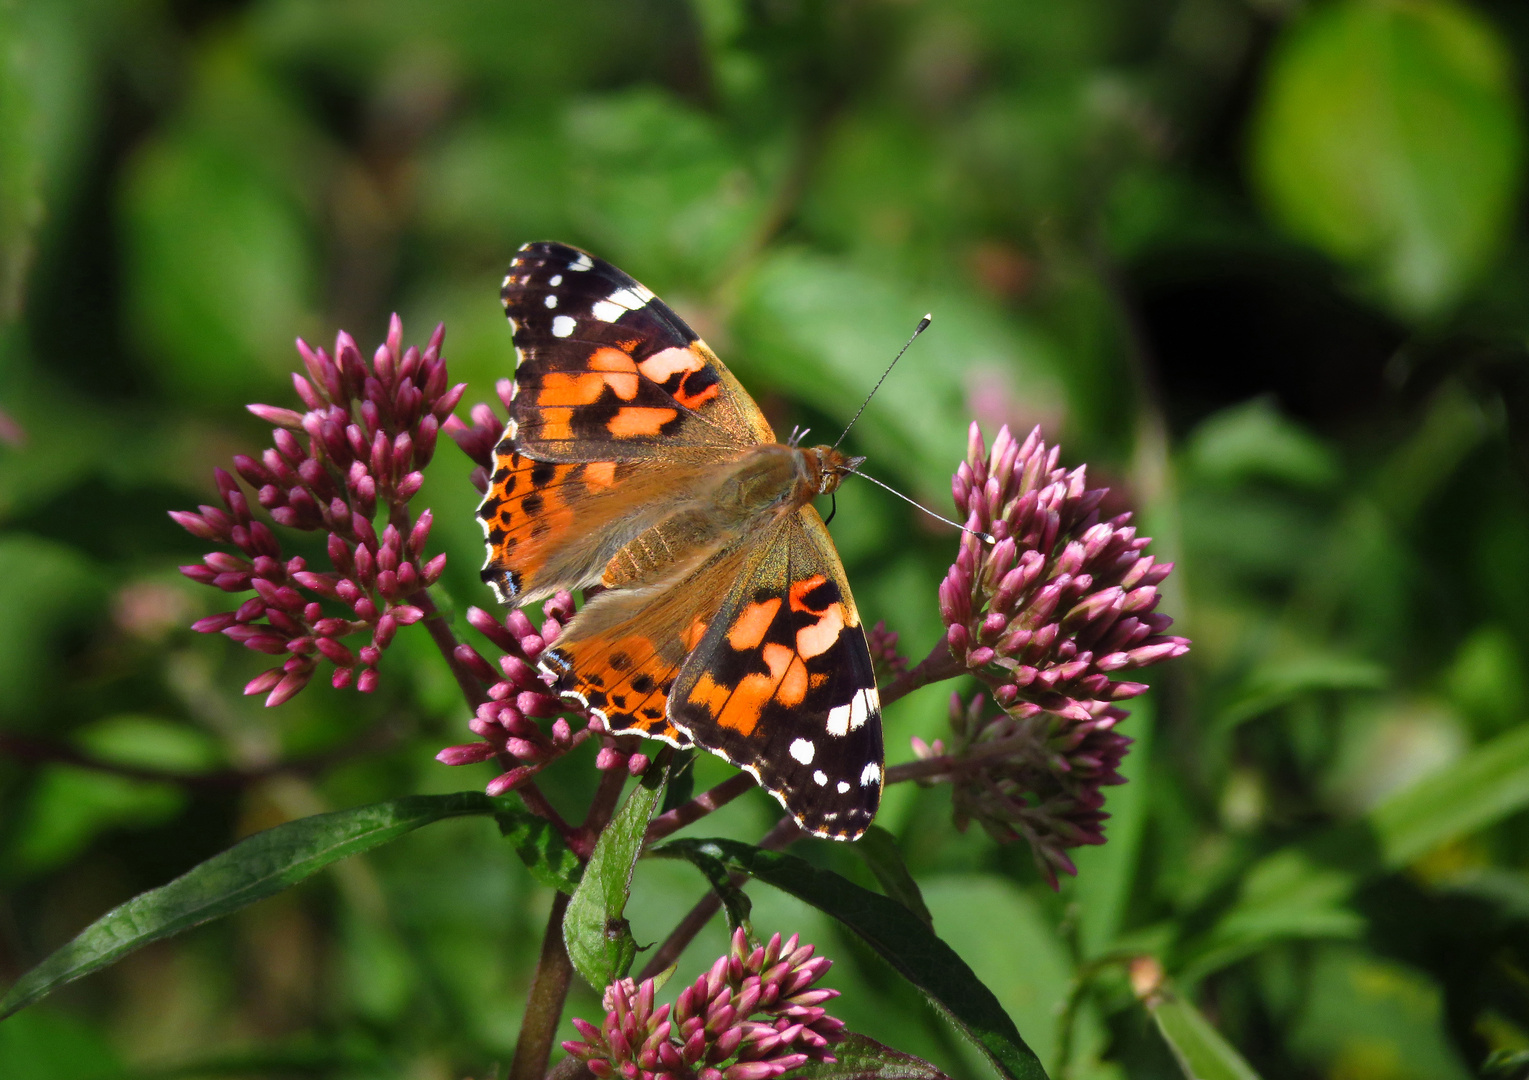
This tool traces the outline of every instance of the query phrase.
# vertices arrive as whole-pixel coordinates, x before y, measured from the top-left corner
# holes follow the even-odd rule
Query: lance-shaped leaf
[[[1143,957],[1132,963],[1131,980],[1138,997],[1152,1014],[1163,1037],[1169,1046],[1188,1080],[1259,1080],[1259,1076],[1237,1051],[1229,1044],[1192,1003],[1180,997],[1164,979],[1161,967],[1154,959]]]
[[[895,839],[890,832],[879,826],[871,825],[852,849],[866,864],[888,897],[899,902],[928,926],[933,927],[933,917],[925,903],[918,885],[908,869]]]
[[[951,1080],[946,1074],[922,1059],[892,1049],[863,1035],[850,1033],[843,1042],[832,1047],[836,1062],[809,1062],[799,1067],[791,1076],[800,1080]]]
[[[370,849],[437,820],[475,814],[522,813],[508,801],[473,791],[446,795],[413,796],[295,820],[251,836],[161,887],[141,894],[107,913],[21,978],[0,1001],[0,1019],[20,1010],[61,986],[112,963],[140,947],[230,913],[294,885],[335,861]]]
[[[693,851],[781,889],[839,920],[932,1000],[959,1027],[982,1048],[1002,1076],[1022,1080],[1043,1080],[1047,1076],[1037,1056],[1030,1050],[997,999],[957,954],[903,904],[860,887],[832,871],[819,869],[797,857],[723,839],[683,840],[671,841],[661,850],[686,856]]]
[[[598,991],[627,974],[638,949],[624,914],[635,864],[641,852],[646,829],[662,799],[667,771],[666,767],[650,767],[600,837],[570,902],[563,923],[564,941],[575,969]]]

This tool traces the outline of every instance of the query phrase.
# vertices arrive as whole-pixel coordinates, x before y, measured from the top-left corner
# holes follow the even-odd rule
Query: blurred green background
[[[1263,1076],[1374,1080],[1477,1077],[1490,1053],[1529,1049],[1529,243],[1522,218],[1529,7],[1516,0],[561,0],[0,0],[0,982],[8,982],[111,906],[273,822],[403,794],[481,786],[490,767],[448,770],[431,755],[466,736],[466,710],[423,632],[401,633],[370,698],[319,684],[276,711],[238,693],[264,658],[185,628],[224,600],[174,571],[203,552],[164,512],[213,500],[210,467],[268,444],[245,401],[292,405],[293,336],[327,344],[341,326],[373,348],[396,310],[414,344],[444,319],[449,370],[481,401],[514,362],[496,291],[513,250],[528,239],[566,239],[613,260],[671,301],[721,353],[777,423],[835,432],[924,311],[937,319],[869,408],[851,441],[877,475],[944,509],[969,420],[1043,430],[1140,517],[1175,572],[1163,606],[1196,644],[1132,710],[1131,785],[1110,791],[1110,839],[1053,895],[1023,851],[953,831],[945,790],[891,789],[880,820],[900,838],[941,931],[989,983],[1058,1077],[1179,1076],[1111,953],[1149,953]],[[22,1079],[227,1076],[482,1079],[509,1058],[549,899],[483,819],[438,825],[223,922],[148,949],[0,1025],[0,1076]],[[848,483],[832,527],[866,620],[885,619],[915,660],[939,637],[935,590],[955,542],[879,490]],[[972,1077],[988,1071],[927,1006],[819,915],[756,887],[756,926],[803,934],[837,959],[838,1013],[857,1028]],[[488,605],[468,461],[444,441],[422,496],[449,561],[442,606]],[[689,868],[642,865],[631,913],[639,942],[660,939],[704,887]],[[947,683],[888,710],[889,760],[945,728]],[[702,828],[757,840],[777,809],[757,792]],[[1087,975],[1070,1060],[1059,1062],[1055,1007]],[[583,757],[547,783],[571,811],[591,790]],[[869,883],[852,852],[806,843],[807,855]],[[722,951],[716,926],[686,954],[682,977]],[[595,995],[580,989],[570,1013],[595,1016]]]

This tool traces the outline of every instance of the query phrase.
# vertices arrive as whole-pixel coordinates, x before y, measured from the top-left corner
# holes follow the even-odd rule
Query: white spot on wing
[[[880,785],[882,777],[880,765],[875,762],[871,762],[866,765],[860,777],[860,782],[862,787],[873,786]]]
[[[549,285],[556,287],[562,285],[563,278],[561,274],[557,274],[549,279]]]
[[[556,307],[558,302],[558,297],[554,294],[548,294],[545,299],[545,305],[548,309],[552,309]]]
[[[825,773],[820,770],[818,770],[813,773],[813,779],[816,784],[820,786],[826,785],[828,779]]]
[[[829,712],[827,720],[827,730],[830,735],[840,737],[846,736],[849,731],[853,702],[833,707]],[[855,700],[858,701],[858,694]]]
[[[813,761],[815,754],[815,746],[811,741],[803,738],[798,738],[790,744],[789,751],[792,757],[803,765],[809,764]]]
[[[592,316],[604,322],[611,323],[615,321],[628,310],[620,305],[609,300],[602,300],[594,304],[591,310]]]
[[[584,252],[580,252],[577,258],[569,267],[570,270],[577,271],[586,271],[593,268],[593,264],[588,255]]]
[[[553,318],[551,333],[556,337],[563,338],[569,337],[575,328],[576,322],[574,318],[564,315],[560,315]]]
[[[840,781],[836,785],[836,789],[839,794],[845,794],[850,790],[851,786],[848,782]]]

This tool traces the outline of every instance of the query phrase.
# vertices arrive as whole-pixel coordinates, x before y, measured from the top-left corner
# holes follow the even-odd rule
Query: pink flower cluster
[[[239,454],[233,461],[238,474],[256,493],[255,500],[278,525],[326,534],[331,571],[311,571],[302,557],[285,558],[275,532],[254,517],[249,499],[234,476],[220,468],[214,473],[223,506],[202,505],[196,512],[171,512],[171,517],[195,536],[237,549],[208,553],[201,563],[180,568],[192,579],[232,593],[254,591],[236,610],[210,616],[193,624],[202,633],[220,632],[256,651],[287,659],[253,679],[244,689],[247,694],[266,693],[266,705],[280,705],[307,685],[321,659],[334,664],[333,684],[369,692],[377,686],[377,662],[400,627],[423,619],[422,592],[443,573],[446,555],[426,556],[432,519],[428,510],[412,521],[407,504],[419,490],[441,426],[460,400],[466,384],[450,386],[440,353],[444,327],[438,327],[424,350],[402,347],[402,325],[395,314],[385,342],[367,363],[348,334],[339,333],[333,355],[297,342],[309,376],[293,375],[295,390],[308,411],[253,404],[249,411],[274,425],[273,444],[259,459]],[[371,639],[356,648],[344,640],[366,632]],[[372,521],[381,510],[387,521],[379,534]]]
[[[495,759],[508,767],[487,785],[487,794],[501,795],[517,787],[589,737],[605,733],[599,719],[558,699],[537,672],[536,661],[542,651],[553,643],[574,612],[572,596],[564,590],[545,603],[541,627],[536,627],[521,609],[510,610],[502,620],[477,607],[469,608],[466,621],[501,651],[497,669],[469,644],[458,644],[454,657],[488,687],[487,701],[478,706],[468,727],[483,741],[444,748],[436,758],[447,765],[465,765]],[[634,776],[645,772],[650,760],[646,754],[622,751],[615,739],[607,739],[595,758],[599,770],[626,769]],[[564,714],[583,720],[584,726],[576,732]],[[555,718],[546,732],[536,721]]]
[[[961,819],[976,819],[999,840],[1028,839],[1043,871],[1054,883],[1056,871],[1076,872],[1064,848],[1103,842],[1103,786],[1123,782],[1116,769],[1131,741],[1114,729],[1128,714],[1114,703],[1145,692],[1144,683],[1119,680],[1117,675],[1186,653],[1189,640],[1164,634],[1172,619],[1156,612],[1159,585],[1173,568],[1145,554],[1149,539],[1137,536],[1128,513],[1101,522],[1098,511],[1106,491],[1087,487],[1084,466],[1068,471],[1058,467],[1059,448],[1047,447],[1036,430],[1021,444],[1003,427],[987,453],[979,428],[973,423],[968,454],[952,481],[955,500],[969,528],[994,535],[991,547],[968,533],[938,595],[950,653],[987,685],[999,712],[984,718],[979,697],[969,709],[953,702],[954,752],[981,762],[955,774],[957,812]]]
[[[765,946],[751,949],[741,928],[733,936],[730,951],[680,994],[675,1006],[654,1006],[655,981],[623,979],[607,988],[603,1001],[608,1015],[599,1027],[577,1018],[573,1022],[583,1039],[562,1044],[601,1080],[770,1080],[809,1061],[834,1062],[828,1048],[844,1038],[844,1023],[828,1015],[822,1005],[838,996],[838,991],[811,986],[832,966],[827,958],[815,957],[813,945],[799,945],[796,934],[784,942],[776,933]]]

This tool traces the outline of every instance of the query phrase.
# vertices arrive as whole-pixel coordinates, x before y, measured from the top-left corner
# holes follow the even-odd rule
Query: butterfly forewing
[[[737,380],[685,322],[641,284],[609,264],[562,244],[540,243],[521,249],[506,278],[501,293],[519,355],[511,431],[521,451],[546,460],[574,461],[664,458],[688,447],[691,460],[720,460],[751,444],[774,441],[773,432]]]

